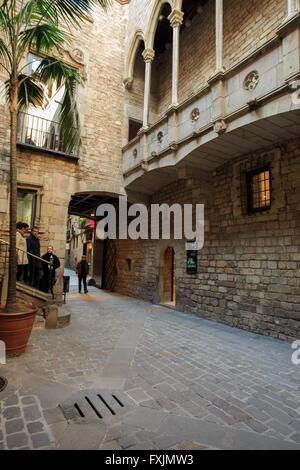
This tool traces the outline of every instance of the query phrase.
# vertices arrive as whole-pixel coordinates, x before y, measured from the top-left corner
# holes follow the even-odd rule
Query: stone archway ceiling
[[[300,133],[300,110],[295,110],[269,117],[251,123],[245,126],[236,128],[230,132],[225,133],[203,144],[188,154],[179,162],[174,159],[174,165],[163,165],[161,158],[156,168],[151,168],[126,186],[126,190],[142,193],[151,196],[165,186],[178,180],[178,168],[184,166],[188,168],[191,174],[195,177],[211,173],[224,164],[244,155],[249,155],[259,151],[267,151],[277,146],[284,146],[285,142],[299,137]]]
[[[71,196],[71,200],[69,206],[69,214],[87,218],[94,219],[96,210],[99,205],[105,203],[118,205],[118,200],[121,195],[117,193],[98,191],[100,192],[95,191],[93,192],[83,192],[77,193]]]

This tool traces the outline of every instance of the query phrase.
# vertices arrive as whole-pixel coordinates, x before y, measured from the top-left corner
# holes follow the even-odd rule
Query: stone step
[[[17,301],[24,303],[30,303],[35,305],[38,309],[38,316],[43,317],[43,311],[46,306],[53,304],[53,299],[52,295],[39,291],[39,290],[27,285],[17,281]]]
[[[55,305],[49,305],[44,308],[44,312],[45,324],[46,329],[57,329],[66,327],[70,323],[71,319],[71,315],[66,305],[59,306]]]

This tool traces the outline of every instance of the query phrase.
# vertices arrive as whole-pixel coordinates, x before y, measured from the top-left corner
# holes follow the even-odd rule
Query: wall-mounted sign
[[[190,274],[196,274],[197,272],[197,254],[198,254],[197,250],[189,250],[185,253],[187,253],[186,268],[187,273]]]

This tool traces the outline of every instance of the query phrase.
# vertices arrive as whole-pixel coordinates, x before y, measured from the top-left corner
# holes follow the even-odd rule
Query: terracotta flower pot
[[[33,304],[14,304],[0,310],[0,340],[4,341],[6,348],[6,356],[19,356],[25,351],[34,323],[35,317],[38,310]]]

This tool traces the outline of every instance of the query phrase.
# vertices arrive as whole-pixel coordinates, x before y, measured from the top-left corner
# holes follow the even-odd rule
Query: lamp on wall
[[[203,6],[201,5],[199,5],[196,10],[198,14],[201,14],[203,11]]]
[[[192,23],[190,19],[188,19],[185,21],[185,25],[188,29],[190,27]]]

